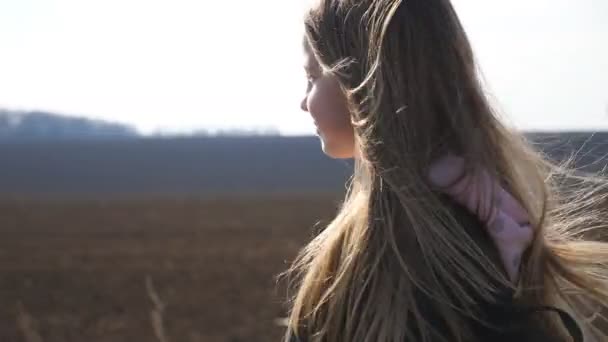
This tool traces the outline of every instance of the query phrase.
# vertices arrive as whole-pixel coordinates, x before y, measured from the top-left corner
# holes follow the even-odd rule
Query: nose
[[[303,111],[308,112],[307,101],[307,96],[305,96],[302,100],[300,104],[300,107]]]

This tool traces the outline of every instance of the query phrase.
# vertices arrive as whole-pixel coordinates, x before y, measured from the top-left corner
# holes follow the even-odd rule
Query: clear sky
[[[314,130],[310,118],[298,109],[305,87],[300,41],[302,12],[307,0],[244,0],[222,1],[178,0],[0,0],[0,107],[11,109],[37,109],[123,122],[133,125],[145,133],[163,130],[172,132],[224,128],[275,128],[286,134],[312,134]],[[608,129],[608,0],[452,0],[471,39],[487,81],[489,92],[501,110],[514,125],[525,129]]]

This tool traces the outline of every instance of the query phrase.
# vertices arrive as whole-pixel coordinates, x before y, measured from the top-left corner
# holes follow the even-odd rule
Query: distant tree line
[[[273,127],[267,127],[265,128],[235,128],[211,130],[207,129],[198,129],[186,132],[182,131],[177,132],[167,131],[162,131],[162,130],[154,132],[145,136],[148,138],[192,138],[234,137],[243,137],[280,136],[281,134],[279,130]]]
[[[18,111],[4,110],[0,109],[0,139],[7,140],[15,140],[80,138],[108,138],[137,137],[138,133],[135,128],[124,124],[117,123],[80,117],[75,117],[60,115],[53,113],[41,111]]]
[[[275,128],[250,129],[244,128],[223,129],[214,131],[202,129],[189,132],[164,132],[160,131],[143,136],[133,127],[125,124],[81,117],[68,116],[44,111],[19,111],[0,109],[0,140],[32,140],[73,139],[90,139],[143,138],[214,137],[238,137],[261,136],[277,136],[281,133]]]

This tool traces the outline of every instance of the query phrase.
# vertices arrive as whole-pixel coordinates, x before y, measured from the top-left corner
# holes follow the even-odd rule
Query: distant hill
[[[0,110],[0,140],[74,139],[117,138],[128,137],[137,137],[138,134],[134,128],[127,125],[99,120],[94,120],[81,117],[71,117],[48,112],[36,111],[27,112],[19,111]]]
[[[252,137],[147,138],[143,139],[60,141],[17,141],[0,143],[0,196],[12,195],[53,196],[61,195],[95,197],[133,195],[180,195],[211,196],[229,194],[327,192],[341,192],[352,170],[352,162],[333,160],[322,154],[317,137],[283,137],[259,136]],[[608,133],[530,133],[528,137],[555,159],[564,159],[574,152],[579,156],[577,166],[596,170],[602,168],[608,149]]]

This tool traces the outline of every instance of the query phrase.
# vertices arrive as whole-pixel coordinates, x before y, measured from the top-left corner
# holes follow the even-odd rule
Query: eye
[[[318,77],[312,76],[314,75],[307,74],[307,91],[310,91],[313,85],[313,84],[317,78]]]

